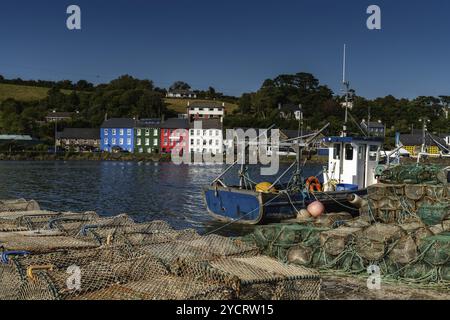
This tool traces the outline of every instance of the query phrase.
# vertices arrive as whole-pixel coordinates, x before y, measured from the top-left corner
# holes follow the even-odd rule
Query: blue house
[[[127,118],[112,118],[103,122],[101,129],[100,135],[101,139],[101,151],[108,152],[116,152],[125,151],[133,153],[134,149],[134,128],[137,122],[133,119]]]

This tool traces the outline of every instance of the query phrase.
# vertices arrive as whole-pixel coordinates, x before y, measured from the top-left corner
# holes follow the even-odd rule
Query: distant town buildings
[[[46,117],[46,122],[66,121],[68,121],[72,119],[75,113],[71,112],[50,112]]]
[[[291,120],[301,120],[302,118],[302,109],[301,105],[289,104],[284,104],[284,105],[280,103],[281,104],[278,104],[279,115],[282,119]]]
[[[225,115],[225,106],[223,102],[223,104],[209,103],[188,103],[187,110],[187,114],[190,122],[206,119],[218,119],[222,125]]]
[[[135,136],[135,153],[158,154],[160,149],[160,131],[161,119],[142,119],[136,122],[136,127],[134,128]]]
[[[365,131],[368,136],[375,137],[385,137],[386,133],[386,129],[384,124],[379,121],[380,122],[366,122],[364,119],[361,123],[361,128]]]
[[[195,92],[188,90],[170,90],[166,95],[167,98],[172,98],[191,99],[195,99],[197,98],[197,94]]]
[[[202,153],[207,152],[215,155],[218,154],[223,153],[223,134],[222,125],[219,119],[212,118],[208,119],[197,120],[190,123],[189,140],[189,149],[191,153]]]
[[[400,137],[400,142],[408,152],[412,156],[416,156],[422,151],[422,147],[424,143],[423,133],[420,133],[420,130],[411,134],[402,134]],[[441,151],[442,146],[446,144],[445,140],[439,137],[429,134],[425,134],[425,144],[426,152],[432,155],[439,155]]]
[[[101,151],[110,152],[122,152],[124,151],[132,153],[134,150],[134,129],[136,126],[136,122],[134,119],[124,118],[113,118],[105,121],[103,123],[100,130],[101,142]]]
[[[189,123],[188,119],[176,118],[171,118],[166,121],[162,122],[160,126],[160,149],[163,154],[171,153],[173,148],[176,146],[182,148],[189,147],[188,143],[189,143],[188,137]]]
[[[100,150],[100,132],[98,128],[66,128],[62,131],[57,133],[57,138],[56,145],[68,151],[71,150],[78,152],[89,152],[96,151]]]

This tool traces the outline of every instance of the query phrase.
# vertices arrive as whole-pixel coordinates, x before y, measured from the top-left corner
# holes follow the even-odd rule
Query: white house
[[[188,98],[195,99],[197,98],[197,94],[195,92],[188,90],[172,90],[174,91],[169,91],[166,95],[167,98],[179,98],[186,99]]]
[[[190,122],[206,119],[218,119],[222,125],[225,114],[225,107],[224,102],[220,105],[212,103],[196,103],[192,104],[188,102],[187,111],[188,116]]]
[[[218,154],[223,153],[223,140],[222,125],[218,119],[204,119],[195,121],[190,123],[189,142],[189,151],[192,153],[202,153],[206,152],[210,153],[214,155]]]

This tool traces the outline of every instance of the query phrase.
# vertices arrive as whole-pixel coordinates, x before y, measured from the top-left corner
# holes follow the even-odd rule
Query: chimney
[[[104,119],[106,122],[108,119],[108,114],[106,111]]]
[[[225,107],[225,102],[222,102],[222,107]]]
[[[161,123],[164,123],[165,121],[165,115],[163,114],[161,118]]]
[[[278,109],[281,110],[282,108],[282,104],[280,103],[278,103]]]

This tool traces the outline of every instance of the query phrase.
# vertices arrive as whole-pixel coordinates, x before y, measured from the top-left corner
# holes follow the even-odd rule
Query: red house
[[[185,148],[188,152],[189,144],[188,136],[189,132],[189,124],[188,119],[172,118],[160,124],[160,143],[161,153],[166,154],[171,153],[174,147]]]

